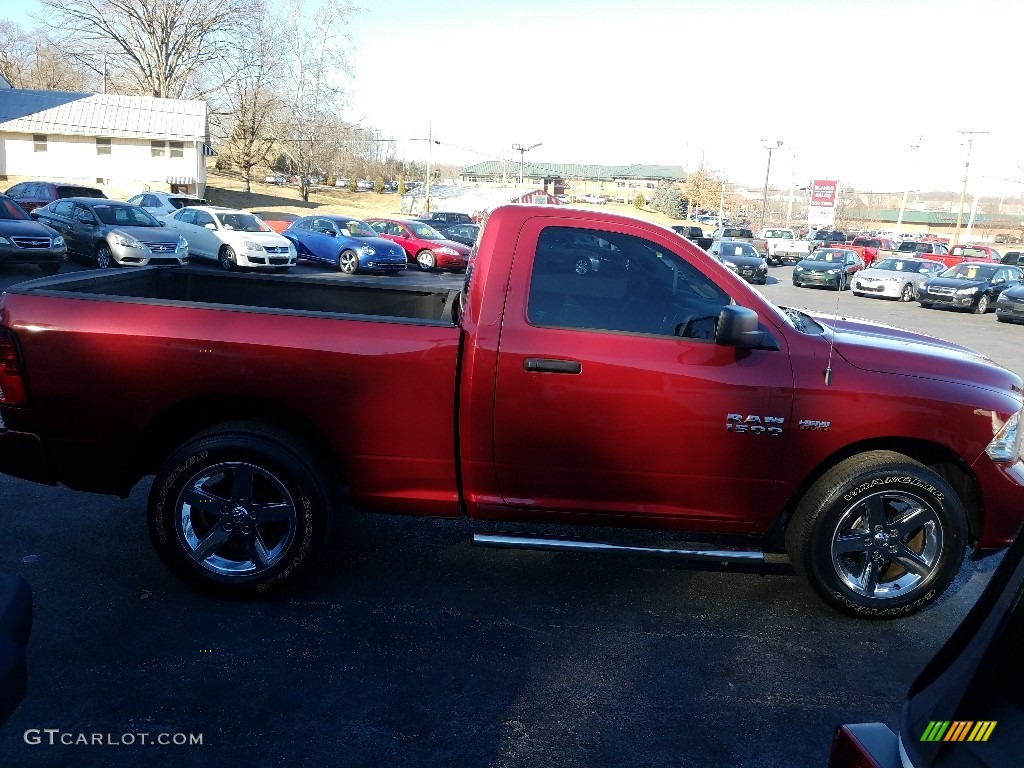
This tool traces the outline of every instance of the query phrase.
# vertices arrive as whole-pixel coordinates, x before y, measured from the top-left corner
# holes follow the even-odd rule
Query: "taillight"
[[[8,329],[0,329],[0,403],[8,405],[24,405],[26,401],[26,394],[19,355],[14,335]]]
[[[888,727],[880,723],[868,723],[864,724],[846,725],[837,728],[834,734],[827,768],[898,768],[903,765],[899,755],[899,746],[897,738]]]

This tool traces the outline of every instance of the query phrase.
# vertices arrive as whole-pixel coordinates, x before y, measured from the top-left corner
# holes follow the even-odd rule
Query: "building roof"
[[[162,99],[153,97],[15,89],[0,89],[0,132],[35,133],[151,139],[204,140],[207,132],[207,107],[205,101],[195,100]]]
[[[526,162],[522,164],[523,175],[527,177],[558,177],[564,179],[587,179],[611,181],[617,179],[660,179],[678,181],[686,180],[687,175],[682,166],[631,164],[633,165],[602,165]],[[503,163],[499,161],[486,161],[460,169],[460,176],[501,176],[503,171]],[[521,165],[513,161],[507,165],[508,175],[518,177]]]
[[[902,220],[904,224],[946,225],[956,226],[957,212],[941,211],[919,211],[905,210]],[[1020,226],[1022,220],[1020,216],[998,215],[979,213],[975,215],[975,227],[985,224],[997,226],[1011,227]],[[898,209],[889,209],[869,208],[857,213],[858,217],[865,220],[890,221],[894,222],[898,219],[899,213]],[[961,222],[965,227],[970,219],[970,210],[965,210],[961,216]]]
[[[541,189],[465,187],[454,185],[432,185],[430,195],[433,210],[439,210],[471,214],[487,212],[499,205],[526,200],[535,201],[538,196],[543,196],[548,204],[560,204],[555,197]],[[424,209],[426,189],[422,185],[402,195],[401,210],[406,213],[421,213]]]

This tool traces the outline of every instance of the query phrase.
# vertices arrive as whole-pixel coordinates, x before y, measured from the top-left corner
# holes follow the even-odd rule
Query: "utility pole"
[[[955,245],[959,243],[962,223],[963,213],[969,170],[969,165],[973,141],[973,136],[988,134],[988,131],[958,131],[961,135],[966,137],[968,145],[962,188],[958,209],[955,236],[952,244]]]
[[[524,158],[526,152],[542,145],[541,143],[537,143],[528,147],[524,147],[517,143],[512,145],[512,149],[515,151],[519,151],[521,155],[521,166],[519,180],[519,185],[522,186],[524,182],[525,161]]]
[[[770,173],[771,157],[772,151],[782,146],[783,140],[775,140],[774,145],[762,138],[762,145],[768,152],[768,158],[766,172],[762,205],[761,220],[760,225],[763,230],[764,227],[766,214],[769,178]]]

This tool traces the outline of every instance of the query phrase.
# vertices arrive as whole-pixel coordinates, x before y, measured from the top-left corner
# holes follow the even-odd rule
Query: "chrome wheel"
[[[988,295],[982,294],[979,298],[977,304],[975,308],[975,313],[980,314],[986,314],[988,310],[990,301]]]
[[[352,250],[345,250],[340,254],[338,262],[339,270],[344,273],[349,274],[355,274],[358,270],[358,257]]]
[[[904,492],[880,492],[858,499],[845,510],[832,534],[832,563],[841,582],[859,596],[877,601],[904,596],[932,577],[942,553],[942,522],[933,509],[917,496]]]
[[[226,271],[232,271],[237,265],[237,260],[233,249],[229,246],[223,246],[219,253],[219,262],[221,267]]]
[[[97,268],[102,269],[106,269],[112,267],[115,263],[109,246],[105,243],[101,243],[96,250],[96,255],[95,259]]]
[[[203,469],[185,483],[176,501],[174,514],[177,533],[187,553],[197,565],[216,574],[228,576],[257,574],[277,564],[294,540],[297,526],[297,514],[295,502],[282,480],[263,468],[243,462],[224,462]]]
[[[589,258],[581,257],[574,262],[574,272],[578,275],[587,275],[591,270],[591,264]]]
[[[436,265],[436,259],[434,254],[428,250],[421,250],[416,256],[416,260],[418,265],[421,270],[432,270]]]
[[[913,301],[915,296],[915,292],[913,284],[907,283],[903,288],[900,295],[900,300],[903,302],[909,302]]]

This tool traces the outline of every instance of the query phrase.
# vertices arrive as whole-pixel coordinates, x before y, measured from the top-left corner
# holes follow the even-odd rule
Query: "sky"
[[[353,76],[345,118],[396,139],[399,157],[424,161],[430,135],[432,161],[465,165],[492,159],[520,160],[511,145],[532,146],[525,160],[541,163],[642,164],[678,165],[690,172],[702,166],[731,182],[762,186],[772,145],[770,183],[775,187],[805,186],[810,179],[835,179],[863,191],[961,190],[969,153],[964,132],[972,132],[967,195],[1024,196],[1024,99],[1020,94],[1022,56],[1016,37],[1024,22],[1024,5],[1015,0],[599,0],[362,0],[363,10],[338,23],[351,37]],[[37,0],[27,0],[1,14],[28,27]]]

